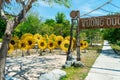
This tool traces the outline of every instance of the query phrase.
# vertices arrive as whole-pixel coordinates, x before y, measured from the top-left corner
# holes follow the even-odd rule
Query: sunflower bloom
[[[42,35],[41,35],[37,33],[37,34],[34,35],[34,39],[35,39],[37,43],[39,39],[40,40],[42,37]]]
[[[27,37],[26,36],[25,41],[27,41],[28,45],[28,49],[30,49],[34,48],[35,44],[35,39],[32,37]]]
[[[80,42],[80,50],[84,49],[84,41],[82,39]]]
[[[38,45],[39,49],[44,50],[47,48],[47,44],[45,40],[41,39],[38,41]]]
[[[19,37],[18,36],[14,36],[13,38],[12,36],[10,43],[14,46],[19,39]]]
[[[53,50],[55,47],[55,42],[51,40],[48,41],[48,46],[47,46],[49,50]]]
[[[20,40],[19,43],[19,45],[18,45],[21,50],[23,50],[23,51],[28,49],[28,43],[24,40]]]
[[[18,47],[19,37],[17,36],[15,36],[11,38],[10,44],[14,46],[14,49],[17,49]]]
[[[14,50],[14,46],[10,43],[8,49],[8,54],[11,54]]]
[[[62,42],[64,39],[62,36],[56,36],[55,43],[56,41],[56,45],[59,49]]]
[[[84,44],[84,48],[87,48],[88,46],[88,42],[86,41],[85,40],[83,46]]]
[[[29,33],[26,33],[22,35],[21,38],[22,39],[24,39],[29,36],[29,37],[33,37],[33,34]]]
[[[49,37],[49,39],[55,41],[56,37],[56,35],[55,34],[51,34]]]
[[[70,40],[70,36],[66,36],[65,39]]]
[[[70,44],[69,40],[64,40],[61,44],[60,46],[63,51],[66,52],[67,52]],[[71,45],[71,49],[73,46],[74,45]]]
[[[43,35],[43,38],[42,39],[46,40],[47,43],[49,39],[49,38],[47,34]]]

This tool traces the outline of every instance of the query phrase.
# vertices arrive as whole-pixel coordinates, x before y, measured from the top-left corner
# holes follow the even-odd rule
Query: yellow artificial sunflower
[[[8,54],[11,54],[14,50],[14,46],[10,43],[8,49]]]
[[[14,49],[17,49],[18,47],[19,37],[17,36],[15,36],[11,38],[10,44],[14,46]]]
[[[28,49],[28,45],[27,41],[23,40],[20,40],[18,45],[21,50],[23,50],[23,51]]]
[[[17,40],[19,40],[19,37],[17,36],[13,36],[12,39]]]
[[[47,46],[50,51],[54,49],[55,47],[55,42],[53,40],[49,40],[48,42],[48,46]]]
[[[35,45],[35,39],[32,37],[29,36],[24,39],[28,44],[28,49],[33,49]]]
[[[80,50],[84,49],[84,41],[82,40],[80,40]]]
[[[47,34],[43,35],[42,39],[46,40],[47,43],[49,39],[49,38]]]
[[[22,35],[21,38],[22,39],[24,39],[29,36],[29,37],[33,37],[33,34],[29,33],[26,33]]]
[[[70,36],[66,36],[65,39],[70,40]]]
[[[38,45],[39,49],[44,50],[47,48],[47,44],[45,40],[41,39],[38,41]]]
[[[14,36],[13,38],[12,36],[10,43],[14,46],[19,39],[19,37],[18,36]]]
[[[62,36],[56,36],[55,43],[56,41],[56,45],[59,49],[62,42],[64,39]]]
[[[68,41],[67,39],[63,41],[60,46],[63,51],[66,52],[68,51],[69,45],[70,44],[69,39]],[[71,49],[73,46],[74,45],[71,45]]]
[[[87,48],[88,46],[88,42],[86,41],[85,40],[83,46],[84,44],[84,48]]]
[[[41,35],[37,33],[37,34],[34,35],[34,39],[35,39],[37,43],[39,39],[40,40],[42,37],[42,35]]]
[[[74,49],[76,48],[76,40],[73,36],[72,40],[72,44]],[[70,36],[67,36],[64,38],[70,41]]]
[[[49,37],[49,39],[55,41],[56,37],[56,35],[55,34],[51,34]]]

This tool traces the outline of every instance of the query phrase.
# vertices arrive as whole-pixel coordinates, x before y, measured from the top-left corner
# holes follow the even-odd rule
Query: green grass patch
[[[83,60],[81,60],[85,65],[85,67],[80,67],[82,68],[79,67],[75,68],[77,67],[72,67],[64,69],[62,70],[66,71],[67,74],[68,75],[60,80],[84,80],[86,76],[87,76],[90,69],[94,63],[96,59],[99,55],[100,52],[97,51],[102,49],[102,46],[97,46],[93,48],[89,47],[86,51],[82,50],[81,53],[81,59]]]
[[[0,42],[2,42],[2,39],[0,37]]]
[[[111,44],[112,49],[120,51],[120,46],[116,44]]]
[[[116,44],[111,44],[112,49],[116,52],[115,53],[120,55],[120,46]]]

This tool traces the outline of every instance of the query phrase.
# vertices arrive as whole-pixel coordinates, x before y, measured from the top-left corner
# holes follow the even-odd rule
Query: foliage
[[[2,42],[2,39],[0,37],[0,42]]]
[[[51,34],[55,32],[53,31],[55,31],[53,27],[45,24],[41,24],[43,25],[39,26],[40,29],[38,33],[42,34],[40,35]]]
[[[116,51],[120,51],[120,45],[115,44],[111,44],[112,49]]]
[[[63,13],[58,12],[56,16],[55,17],[57,23],[63,23],[65,19],[65,14]]]
[[[66,17],[64,13],[61,13],[59,11],[55,17],[56,23],[54,27],[56,29],[57,29],[55,33],[57,36],[58,34],[63,36],[64,36],[64,37],[69,35],[70,29],[70,24],[69,20],[64,19],[66,18]]]
[[[5,31],[6,26],[6,22],[0,18],[0,37],[1,39]]]
[[[55,20],[51,19],[46,19],[45,24],[49,25],[50,26],[54,26],[56,24]]]
[[[52,33],[56,35],[62,35],[64,37],[69,35],[70,29],[70,24],[69,20],[66,20],[65,17],[64,13],[58,13],[56,16],[57,19],[55,20],[51,19],[47,19],[45,20],[47,21],[43,22],[39,19],[37,15],[31,15],[33,14],[29,15],[28,15],[27,19],[22,23],[18,25],[19,26],[15,29],[14,34],[15,35],[19,36],[19,37],[24,34],[26,33],[30,33],[33,34],[38,33],[42,35],[48,34],[52,34]]]
[[[115,29],[111,28],[109,29],[105,29],[103,30],[104,34],[104,36],[103,34],[104,39],[108,40],[112,43],[118,43],[119,45],[120,35],[119,37],[120,31],[120,29]]]
[[[54,2],[55,3],[62,5],[62,4],[67,7],[70,8],[71,5],[68,3],[72,1],[70,0],[42,0],[46,2],[48,2],[51,6]]]
[[[100,29],[96,29],[92,30],[94,29],[91,29],[87,30],[82,30],[80,34],[80,39],[83,40],[87,40],[90,44],[91,47],[92,45],[93,44],[91,43],[96,42],[102,39],[102,30]]]
[[[14,34],[15,34],[19,36],[23,35],[21,34],[29,33],[36,34],[34,33],[39,33],[41,23],[40,22],[39,18],[37,16],[33,15],[29,15],[25,21],[18,26],[15,30]]]

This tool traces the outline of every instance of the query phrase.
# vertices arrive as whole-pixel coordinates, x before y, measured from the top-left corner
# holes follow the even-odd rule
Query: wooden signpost
[[[77,24],[76,32],[77,36],[76,34],[77,38],[76,36],[77,43],[76,41],[77,51],[77,61],[80,61],[81,60],[80,55],[80,40],[79,33],[80,35],[80,30],[84,29],[88,29],[101,28],[120,28],[120,15],[112,15],[104,16],[94,17],[84,18],[80,18],[80,14],[78,10],[77,11],[73,11],[70,13],[70,17],[73,18],[71,20],[72,24],[70,34],[71,32],[70,38],[71,36],[70,41],[70,45],[68,49],[68,52],[67,57],[69,57],[70,53],[71,55],[70,50],[71,45],[73,34],[72,36],[73,30],[73,25],[74,27],[73,21],[76,20]],[[70,59],[68,58],[67,58],[68,60]]]
[[[110,15],[106,16],[102,16],[96,17],[84,18],[80,18],[79,23],[80,30],[81,29],[87,29],[100,28],[120,28],[120,15]]]

